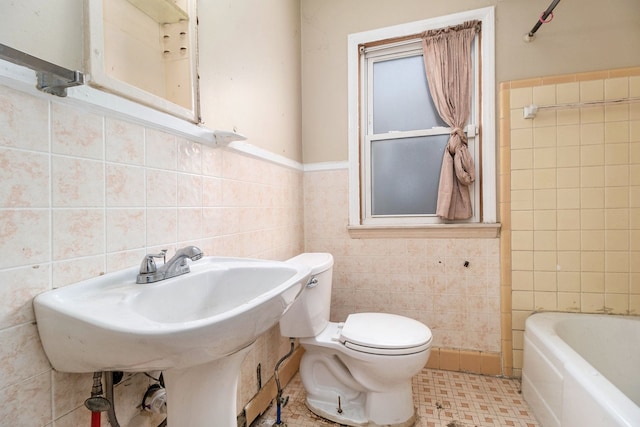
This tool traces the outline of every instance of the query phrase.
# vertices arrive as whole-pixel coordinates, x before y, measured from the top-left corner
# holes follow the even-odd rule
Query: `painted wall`
[[[0,43],[22,51],[66,68],[74,70],[84,70],[83,50],[84,46],[84,17],[84,0],[58,0],[54,2],[45,2],[38,0],[26,0],[20,1],[0,0]]]
[[[215,129],[234,130],[248,137],[248,143],[296,161],[302,161],[301,131],[300,18],[300,0],[239,1],[233,0],[199,1],[199,67],[202,116],[205,126]]]
[[[612,0],[604,6],[600,0],[563,1],[557,6],[554,20],[540,29],[534,43],[523,43],[523,35],[531,29],[540,13],[548,7],[550,0],[481,0],[443,1],[401,0],[396,1],[366,0],[343,1],[339,0],[301,0],[302,40],[303,121],[304,163],[348,160],[347,129],[347,34],[489,6],[496,6],[496,82],[532,77],[634,66],[640,63],[640,50],[622,47],[640,45],[640,3],[635,0]]]

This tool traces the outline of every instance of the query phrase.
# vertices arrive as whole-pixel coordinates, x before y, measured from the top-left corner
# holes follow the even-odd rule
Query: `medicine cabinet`
[[[195,123],[199,123],[198,81],[197,76],[197,33],[196,0],[85,0],[87,19],[88,42],[86,48],[87,83],[102,90],[114,93]]]

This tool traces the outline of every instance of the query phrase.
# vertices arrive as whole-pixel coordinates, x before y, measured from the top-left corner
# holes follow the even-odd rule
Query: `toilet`
[[[331,297],[333,258],[330,253],[304,253],[286,261],[311,267],[311,279],[301,294],[279,321],[282,336],[298,338],[305,351],[300,363],[300,376],[307,394],[306,403],[309,409],[320,417],[349,426],[378,426],[409,427],[415,424],[416,414],[413,399],[411,379],[425,366],[430,352],[432,337],[430,329],[421,322],[402,316],[384,313],[359,313],[349,315],[344,323],[329,322]]]

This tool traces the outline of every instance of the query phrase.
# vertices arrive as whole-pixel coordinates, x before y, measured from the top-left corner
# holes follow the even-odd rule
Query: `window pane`
[[[373,66],[373,134],[384,133],[391,131],[408,131],[448,125],[439,116],[435,108],[428,86],[425,74],[423,55],[402,58],[375,62]]]
[[[444,134],[435,136],[419,137],[374,141],[371,145],[371,175],[372,215],[435,215],[440,172],[444,150],[449,136]]]

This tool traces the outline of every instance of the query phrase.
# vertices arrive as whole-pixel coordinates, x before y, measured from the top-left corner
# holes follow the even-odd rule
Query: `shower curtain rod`
[[[538,20],[534,26],[529,33],[525,34],[524,40],[528,42],[533,40],[535,38],[535,34],[541,26],[543,24],[549,22],[553,17],[553,11],[560,1],[561,0],[553,0],[549,6],[540,16]],[[550,15],[551,19],[547,20]]]

